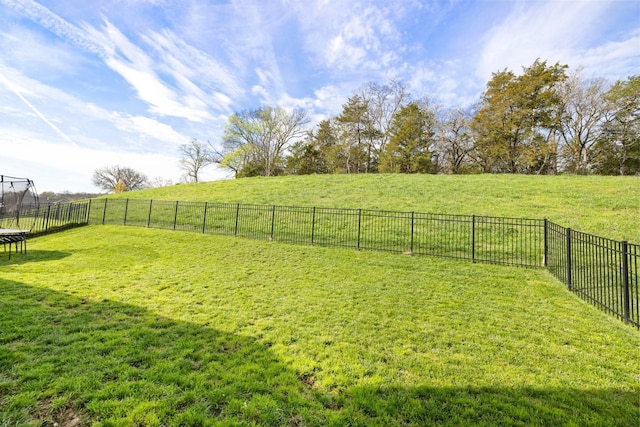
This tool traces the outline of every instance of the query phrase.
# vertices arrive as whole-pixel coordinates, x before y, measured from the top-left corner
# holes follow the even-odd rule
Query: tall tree
[[[437,122],[437,126],[435,148],[438,153],[442,170],[447,173],[454,174],[465,172],[465,167],[469,169],[471,161],[471,155],[474,147],[470,127],[471,116],[467,111],[460,109],[450,109],[443,112],[440,116]]]
[[[286,160],[286,170],[287,174],[298,175],[321,174],[327,173],[326,163],[323,154],[315,143],[312,134],[306,139],[294,143],[290,149],[290,154]]]
[[[390,131],[394,117],[400,110],[404,106],[410,101],[410,94],[406,85],[399,81],[393,79],[383,84],[372,82],[368,83],[360,92],[360,96],[366,102],[367,108],[366,114],[367,118],[362,134],[366,141],[367,162],[366,163],[366,172],[375,172],[378,160],[381,154],[384,150],[391,137]]]
[[[532,173],[545,173],[550,169],[551,159],[555,156],[553,140],[553,136],[559,124],[558,105],[560,101],[557,92],[557,84],[564,80],[566,66],[558,64],[547,66],[546,61],[537,60],[529,67],[525,68],[522,76],[516,76],[513,72],[505,70],[494,74],[488,83],[478,110],[473,119],[472,125],[476,139],[476,151],[485,172]]]
[[[305,134],[304,127],[308,121],[306,111],[302,110],[287,111],[281,108],[266,107],[234,114],[229,118],[223,139],[222,150],[215,152],[214,161],[226,167],[233,163],[237,176],[250,174],[243,169],[252,169],[251,174],[258,174],[266,176],[276,175],[284,169],[284,153],[288,145]],[[230,163],[229,156],[233,157],[234,161]]]
[[[341,115],[336,118],[336,129],[343,149],[344,169],[346,173],[355,173],[368,172],[371,164],[371,157],[367,157],[367,153],[372,152],[366,148],[372,137],[371,133],[375,131],[370,121],[368,110],[369,106],[367,100],[358,95],[354,95],[348,99],[346,104],[343,105],[343,109]]]
[[[380,156],[380,172],[403,173],[429,173],[432,168],[432,156],[430,148],[433,143],[435,122],[433,112],[423,109],[415,102],[411,102],[394,114],[389,130],[390,138]]]
[[[346,156],[348,160],[346,164],[346,173],[373,172],[377,171],[380,156],[389,140],[390,136],[389,130],[394,116],[410,99],[410,95],[405,84],[398,81],[392,80],[384,84],[370,82],[359,90],[344,103],[342,112],[337,118],[335,123]]]
[[[224,142],[222,151],[214,151],[214,162],[219,164],[221,168],[226,168],[232,170],[235,178],[253,176],[254,173],[261,174],[255,167],[256,162],[252,160],[252,147],[247,144],[235,147],[231,147],[225,146],[226,141]]]
[[[180,159],[180,167],[189,181],[199,182],[200,174],[203,168],[213,163],[213,154],[209,145],[199,141],[194,138],[188,144],[184,144],[179,147]]]
[[[640,173],[640,75],[630,77],[624,81],[617,81],[609,90],[606,95],[610,107],[599,139],[596,145],[596,150],[599,154],[597,158],[596,171],[603,174],[612,174],[627,175]]]
[[[584,174],[589,173],[593,164],[595,153],[594,147],[600,136],[601,130],[608,109],[604,79],[598,79],[584,80],[578,70],[570,75],[559,87],[559,91],[561,98],[561,119],[559,129],[559,133],[562,143],[561,153],[564,169],[577,174]]]
[[[107,191],[117,193],[142,189],[148,185],[148,180],[145,175],[130,168],[117,165],[113,166],[109,166],[95,170],[92,181],[97,187]]]

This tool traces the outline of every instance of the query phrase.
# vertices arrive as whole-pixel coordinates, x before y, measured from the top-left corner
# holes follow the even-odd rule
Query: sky
[[[446,107],[467,107],[478,100],[493,72],[508,69],[518,73],[539,58],[551,64],[562,63],[588,77],[603,77],[612,82],[640,73],[640,1],[634,0],[475,0],[111,0],[91,1],[83,0],[0,0],[0,174],[33,179],[39,192],[102,192],[91,183],[95,169],[116,165],[133,168],[152,180],[181,182],[179,147],[193,138],[219,146],[228,118],[234,113],[267,105],[308,109],[311,127],[323,118],[339,114],[348,97],[369,82],[384,83],[392,79],[402,81],[416,98],[426,96]],[[229,178],[229,173],[209,166],[203,180]]]

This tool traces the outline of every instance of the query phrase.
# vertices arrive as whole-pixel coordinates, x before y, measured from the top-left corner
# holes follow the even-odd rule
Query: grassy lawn
[[[390,426],[423,425],[636,425],[640,413],[640,333],[575,297],[543,270],[521,269],[406,255],[271,243],[265,241],[119,226],[91,226],[33,239],[27,255],[0,256],[0,426],[19,425],[188,425]]]
[[[564,226],[614,239],[640,243],[640,177],[571,176],[489,175],[441,175],[363,174],[359,175],[316,175],[312,176],[262,177],[172,186],[121,194],[117,197],[170,200],[268,204],[282,205],[378,209],[437,213],[539,218],[547,218]]]

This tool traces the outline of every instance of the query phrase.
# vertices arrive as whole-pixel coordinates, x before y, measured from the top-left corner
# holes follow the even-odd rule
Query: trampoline
[[[0,175],[0,244],[2,244],[5,252],[9,249],[9,259],[11,258],[12,246],[15,248],[15,252],[26,252],[26,244],[27,236],[33,228],[35,224],[39,207],[37,192],[33,181],[27,178],[22,178]]]

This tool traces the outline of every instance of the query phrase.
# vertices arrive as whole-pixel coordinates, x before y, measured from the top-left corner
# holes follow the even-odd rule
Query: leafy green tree
[[[251,155],[252,147],[247,144],[234,147],[225,146],[227,140],[223,144],[223,151],[215,151],[214,156],[214,162],[218,163],[220,167],[229,169],[234,172],[234,177],[237,178],[242,177],[241,173],[251,162]]]
[[[371,82],[364,86],[343,105],[343,110],[334,123],[347,161],[344,168],[347,173],[369,173],[377,171],[380,156],[389,140],[390,136],[389,132],[393,117],[408,101],[410,96],[406,86],[398,81],[392,80],[384,84]]]
[[[369,106],[367,100],[358,95],[354,95],[348,99],[347,103],[343,105],[343,109],[341,115],[336,118],[337,132],[339,138],[343,149],[344,169],[346,173],[356,173],[369,172],[371,165],[371,140],[375,131],[370,121],[368,110]]]
[[[625,81],[618,81],[608,90],[606,97],[610,104],[610,108],[599,139],[596,145],[596,150],[599,154],[595,167],[597,172],[603,174],[628,175],[640,173],[640,75],[630,77]]]
[[[434,140],[434,115],[430,111],[423,109],[414,101],[399,110],[394,116],[389,130],[390,136],[389,141],[381,155],[379,172],[402,173],[429,173],[432,168],[432,155],[430,148]]]
[[[361,131],[361,135],[366,142],[366,167],[365,172],[375,172],[381,155],[389,142],[391,135],[390,131],[394,116],[410,101],[410,94],[406,85],[399,81],[393,79],[383,84],[371,82],[364,86],[359,93],[361,98],[366,101],[367,108],[365,126]]]
[[[304,126],[308,121],[306,111],[302,110],[287,111],[281,108],[267,107],[235,114],[230,117],[226,127],[221,151],[216,151],[213,160],[223,166],[232,168],[238,177],[256,174],[267,176],[277,175],[284,170],[284,156],[286,148],[293,142],[305,134]]]
[[[475,149],[480,165],[485,172],[532,173],[546,173],[551,170],[552,160],[556,153],[554,137],[560,118],[558,113],[560,100],[557,91],[557,84],[564,80],[566,66],[558,64],[547,66],[546,61],[537,60],[529,67],[525,68],[522,76],[516,76],[513,72],[505,70],[493,74],[492,79],[488,82],[477,112],[474,116],[472,126],[476,140]]]
[[[344,148],[340,142],[339,137],[339,127],[336,123],[336,119],[325,119],[320,122],[316,131],[312,136],[314,144],[321,153],[321,156],[324,163],[323,169],[326,169],[327,173],[347,173],[344,167],[347,163],[345,159]]]
[[[333,165],[341,162],[335,159],[335,153],[340,152],[340,147],[335,136],[334,129],[331,124],[331,119],[325,119],[320,122],[316,131],[312,130],[308,132],[306,138],[293,144],[289,151],[290,155],[287,158],[287,163],[286,172],[289,174],[299,175],[316,174],[324,174],[336,171],[337,166]]]
[[[286,160],[286,172],[289,174],[298,175],[321,174],[327,173],[326,165],[322,153],[315,144],[311,135],[307,140],[295,142],[290,150],[290,154]]]

